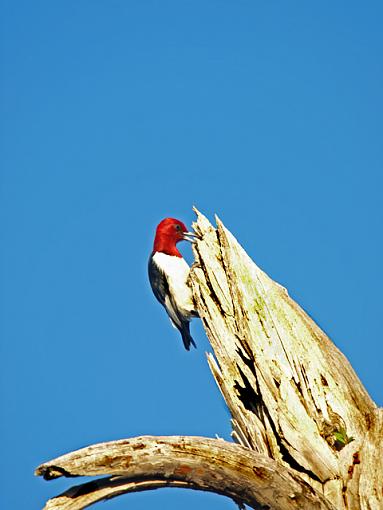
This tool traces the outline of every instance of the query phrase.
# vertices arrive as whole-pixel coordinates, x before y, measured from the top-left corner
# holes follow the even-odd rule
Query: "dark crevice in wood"
[[[257,373],[254,361],[249,351],[245,354],[242,349],[238,347],[237,352],[239,356],[242,360],[244,364],[248,367],[255,379],[257,379]]]
[[[251,386],[248,380],[240,367],[237,363],[237,369],[241,377],[242,381],[242,385],[237,381],[234,387],[236,389],[239,398],[243,404],[246,409],[255,413],[259,419],[263,421],[263,413],[262,415],[263,402],[260,393],[256,393],[259,391],[258,383],[256,389]]]
[[[314,473],[310,470],[306,469],[298,463],[296,459],[291,455],[287,448],[287,447],[284,446],[282,441],[281,441],[278,436],[277,441],[277,442],[281,452],[283,460],[292,468],[299,472],[307,474],[310,478],[318,482],[321,482],[320,478]]]

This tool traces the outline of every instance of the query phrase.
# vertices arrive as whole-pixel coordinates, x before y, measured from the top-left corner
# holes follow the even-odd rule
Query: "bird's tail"
[[[184,322],[180,330],[183,342],[186,350],[190,351],[190,345],[193,345],[196,349],[196,345],[190,333],[190,323],[188,322]]]

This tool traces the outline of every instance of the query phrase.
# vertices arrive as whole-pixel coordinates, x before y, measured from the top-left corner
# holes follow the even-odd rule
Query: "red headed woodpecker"
[[[174,327],[180,331],[185,348],[189,351],[191,343],[195,348],[197,346],[190,334],[189,324],[192,317],[199,316],[194,309],[191,288],[186,284],[190,269],[189,266],[178,250],[176,244],[180,241],[185,240],[193,242],[195,234],[188,232],[183,222],[173,218],[166,218],[160,222],[157,227],[152,254],[149,259],[148,270],[151,287],[156,298],[164,307]]]

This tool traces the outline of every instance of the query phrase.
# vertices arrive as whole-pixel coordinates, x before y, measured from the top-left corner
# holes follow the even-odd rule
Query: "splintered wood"
[[[233,428],[233,438],[241,444],[293,467],[313,487],[320,488],[338,508],[359,508],[354,495],[360,495],[362,508],[382,508],[382,488],[369,492],[370,503],[362,503],[366,498],[363,494],[373,487],[354,487],[359,471],[363,471],[364,463],[355,464],[355,457],[370,442],[366,434],[376,411],[376,407],[345,357],[314,322],[289,296],[287,290],[271,279],[251,260],[233,236],[218,219],[216,230],[203,215],[197,211],[197,221],[193,227],[201,239],[194,247],[196,260],[191,277],[196,304],[215,355],[207,355],[210,368],[231,412]],[[375,464],[383,461],[381,442],[376,444]],[[381,485],[383,474],[378,475]],[[353,502],[349,507],[348,498]]]

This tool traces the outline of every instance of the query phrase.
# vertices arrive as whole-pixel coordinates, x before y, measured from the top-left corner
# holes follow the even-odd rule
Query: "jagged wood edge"
[[[125,492],[134,492],[168,486],[182,487],[214,492],[244,503],[255,509],[264,507],[274,510],[295,510],[300,507],[309,510],[336,510],[333,506],[292,470],[273,460],[241,446],[218,439],[198,437],[172,436],[165,437],[143,436],[135,438],[93,445],[65,455],[43,464],[36,469],[36,475],[49,479],[60,477],[112,475],[112,478],[99,480],[73,488],[61,495],[48,501],[45,510],[79,510],[97,501],[118,495]]]
[[[345,357],[312,320],[288,295],[287,291],[259,269],[243,250],[232,235],[217,218],[217,230],[209,222],[196,208],[197,221],[193,226],[201,238],[194,249],[196,260],[190,279],[199,312],[216,357],[207,355],[211,370],[232,414],[233,437],[240,443],[286,463],[292,467],[298,467],[300,475],[314,487],[324,492],[338,508],[369,508],[382,503],[381,481],[378,476],[372,477],[367,475],[375,466],[366,459],[370,458],[381,464],[382,443],[376,441],[377,431],[373,434],[369,432],[378,410]],[[285,334],[288,345],[288,331],[275,315],[280,307],[300,320],[307,332],[308,346],[312,342],[313,353],[309,351],[303,355],[309,366],[315,358],[315,350],[322,358],[323,374],[329,375],[330,388],[324,375],[324,387],[317,396],[328,407],[321,407],[327,417],[324,423],[314,406],[305,419],[315,416],[314,425],[321,427],[321,435],[328,441],[341,426],[346,425],[351,441],[338,451],[328,448],[319,436],[316,447],[304,434],[296,437],[295,444],[281,443],[281,438],[271,421],[295,418],[288,412],[269,414],[270,399],[262,368],[258,365],[256,374],[250,365],[253,356],[259,357],[263,349],[254,339],[254,333],[246,329],[248,307],[241,304],[243,296],[251,295],[254,291],[263,299],[262,306],[256,305],[255,314],[267,313],[268,317],[261,317],[270,321],[279,341],[283,346]],[[294,351],[285,351],[290,368],[279,371],[291,396],[300,392],[294,385],[296,381]],[[248,382],[255,391],[254,395],[260,403],[260,408],[248,409],[239,397]],[[366,474],[362,485],[355,488],[359,476],[352,478],[354,471]],[[302,457],[300,450],[305,442],[311,454]],[[370,445],[365,455],[359,456],[361,445]],[[346,420],[333,411],[334,406],[342,411]],[[242,285],[241,276],[250,277],[251,281]],[[311,382],[307,381],[309,390],[315,380],[311,374]],[[305,398],[311,400],[312,396],[306,393]],[[270,369],[270,363],[266,362],[265,368]],[[241,275],[241,266],[247,268]],[[263,330],[263,324],[259,324],[259,330]],[[286,458],[286,446],[290,456]],[[294,375],[287,376],[289,369]],[[300,378],[299,384],[307,382]],[[296,456],[299,466],[293,461]],[[372,436],[375,440],[372,447]],[[348,500],[353,502],[349,507]]]

